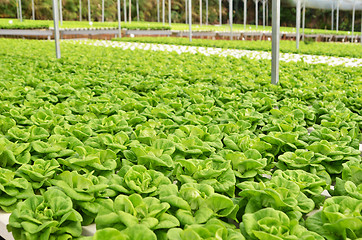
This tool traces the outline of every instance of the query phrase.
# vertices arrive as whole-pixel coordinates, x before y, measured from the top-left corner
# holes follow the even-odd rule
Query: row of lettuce
[[[144,43],[167,44],[189,46],[222,48],[227,49],[236,49],[258,51],[266,51],[270,52],[272,49],[271,41],[239,41],[219,40],[193,39],[191,43],[187,38],[151,37],[138,37],[136,38],[125,37],[113,39],[114,41],[131,42]],[[317,55],[341,57],[362,58],[362,45],[356,44],[347,44],[328,42],[310,42],[304,41],[300,43],[299,49],[296,49],[295,42],[286,40],[280,42],[280,52],[287,53]]]
[[[62,44],[63,49],[72,51],[72,55],[64,55],[62,60],[53,60],[47,51],[52,48],[52,43],[1,40],[0,45],[11,46],[11,52],[0,49],[3,74],[0,83],[0,208],[11,213],[8,229],[16,239],[66,239],[81,238],[82,227],[95,222],[98,230],[94,237],[84,239],[204,239],[356,239],[362,236],[362,197],[361,186],[362,167],[359,146],[361,139],[362,120],[361,113],[360,70],[337,67],[282,64],[285,74],[301,74],[304,79],[295,78],[278,86],[270,85],[262,67],[268,63],[251,60],[135,51],[122,51],[114,49]],[[333,196],[327,199],[320,194],[326,190]],[[240,65],[247,67],[240,73]],[[215,74],[209,74],[211,65]],[[330,72],[329,78],[321,72]],[[308,74],[314,77],[308,81]],[[245,75],[249,81],[242,80]]]

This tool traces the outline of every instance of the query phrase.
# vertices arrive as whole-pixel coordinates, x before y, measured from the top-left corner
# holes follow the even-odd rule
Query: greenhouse
[[[51,0],[0,0],[0,240],[102,240],[106,239],[153,240],[225,239],[238,240],[300,239],[309,240],[362,240],[362,0]]]

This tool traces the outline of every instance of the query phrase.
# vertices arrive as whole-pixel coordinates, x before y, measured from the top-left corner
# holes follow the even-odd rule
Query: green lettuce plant
[[[82,232],[81,224],[82,220],[82,216],[78,212],[73,209],[72,200],[61,191],[53,188],[48,189],[42,196],[36,195],[30,197],[23,202],[20,203],[10,216],[9,223],[7,227],[8,231],[12,232],[14,239],[19,240],[24,239],[35,240],[39,239],[41,240],[70,239],[75,238],[80,236]]]

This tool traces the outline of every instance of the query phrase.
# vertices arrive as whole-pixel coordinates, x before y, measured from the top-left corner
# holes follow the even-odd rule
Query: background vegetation
[[[326,10],[306,9],[306,26],[310,28],[331,29],[331,12]],[[139,0],[140,12],[140,20],[147,21],[157,21],[157,0]],[[52,0],[34,0],[35,4],[35,18],[43,20],[52,19]],[[63,10],[63,20],[79,20],[79,0],[62,0]],[[176,23],[185,22],[185,0],[172,0],[172,21]],[[0,18],[16,18],[16,0],[0,0]],[[282,4],[281,13],[281,26],[295,26],[295,9]],[[105,21],[114,21],[116,18],[116,0],[105,0]],[[217,24],[219,20],[218,15],[219,8],[218,4],[218,0],[209,0],[209,24]],[[339,29],[351,31],[352,12],[340,11],[340,18]],[[90,0],[91,4],[91,16],[93,21],[101,21],[101,4],[102,0]],[[243,23],[243,0],[234,0],[234,23]],[[255,24],[255,2],[249,0],[247,8],[248,9],[247,24]],[[22,5],[23,17],[27,19],[31,18],[32,11],[31,8],[31,0],[22,0]],[[199,22],[199,0],[192,0],[193,4],[193,22]],[[228,8],[229,4],[227,0],[223,0],[223,23],[228,23]],[[83,20],[88,19],[87,0],[82,0],[82,16]],[[132,20],[137,20],[136,13],[136,0],[126,0],[128,5],[130,1],[132,5]],[[356,16],[355,31],[360,31],[361,13],[357,12]],[[260,2],[259,7],[259,24],[262,25],[262,7]],[[269,26],[271,23],[271,4],[269,4]],[[203,15],[205,12],[205,0],[203,0]],[[122,19],[123,17],[123,0],[121,0],[122,4]],[[162,14],[162,7],[160,6],[160,16]],[[162,5],[162,0],[160,0],[160,5]],[[168,0],[166,0],[166,10]],[[203,21],[205,23],[205,15]]]

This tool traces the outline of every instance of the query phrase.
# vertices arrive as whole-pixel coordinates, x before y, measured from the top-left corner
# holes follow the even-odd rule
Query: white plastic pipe
[[[82,0],[79,0],[79,21],[82,21]]]
[[[139,0],[136,0],[136,5],[137,17],[137,21],[141,20],[139,18]]]
[[[131,0],[129,0],[129,9],[128,14],[129,12],[128,16],[129,14],[129,23],[131,23],[132,19],[132,4]]]
[[[262,0],[263,15],[263,28],[265,28],[265,0]]]
[[[88,0],[88,21],[90,24],[91,20],[91,11],[90,0]]]
[[[165,24],[165,0],[162,0],[162,22],[164,26]]]
[[[20,22],[22,22],[23,21],[22,16],[22,5],[21,0],[19,0],[19,12]]]
[[[339,1],[337,1],[337,8],[336,23],[336,32],[338,32],[339,28]]]
[[[190,0],[185,0],[185,23],[188,24],[188,1]]]
[[[302,38],[303,42],[305,38],[305,32],[304,34],[305,26],[305,8],[306,10],[305,5],[305,0],[303,0],[303,8],[302,12],[303,10],[302,21]]]
[[[355,16],[355,0],[354,2],[352,14],[352,38],[351,39],[353,44],[354,40],[353,42],[354,38],[354,30]],[[362,25],[362,22],[361,23]]]
[[[206,25],[208,25],[208,0],[206,0]]]
[[[160,5],[159,7],[160,3],[159,0],[157,0],[157,22],[160,22]]]

